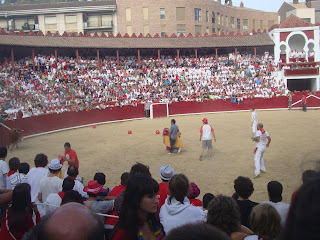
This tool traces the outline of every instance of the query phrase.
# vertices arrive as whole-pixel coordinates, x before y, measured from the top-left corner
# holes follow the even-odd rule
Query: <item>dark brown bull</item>
[[[11,148],[11,152],[12,151],[14,146],[16,146],[17,149],[18,147],[18,141],[22,138],[22,134],[23,130],[19,129],[16,129],[14,128],[10,130],[8,138],[8,150],[11,144],[13,144]]]

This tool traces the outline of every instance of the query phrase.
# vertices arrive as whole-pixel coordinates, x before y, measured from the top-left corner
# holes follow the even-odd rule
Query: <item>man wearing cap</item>
[[[215,135],[214,130],[208,123],[208,119],[205,118],[201,121],[203,122],[203,126],[201,126],[200,131],[200,141],[202,141],[202,148],[200,158],[200,162],[203,158],[204,151],[207,147],[208,149],[208,156],[210,159],[212,152],[212,135],[216,143],[216,139]]]
[[[53,193],[57,193],[61,191],[62,189],[62,185],[63,181],[58,177],[57,176],[61,170],[62,166],[59,160],[57,159],[52,159],[50,164],[48,165],[49,171],[50,172],[49,176],[44,178],[40,183],[39,191],[38,196],[39,201],[44,203],[46,200],[49,194]]]
[[[282,201],[282,197],[283,187],[281,183],[277,181],[270,181],[267,186],[269,198],[270,201],[267,201],[263,202],[271,205],[276,209],[281,217],[281,223],[282,227],[284,227],[287,219],[288,213],[290,208],[290,204],[284,203]]]
[[[114,200],[106,201],[97,201],[97,197],[99,192],[102,190],[103,186],[96,181],[98,180],[92,180],[88,182],[88,186],[84,187],[83,191],[87,193],[89,197],[89,199],[83,204],[87,207],[94,213],[98,213],[105,214],[111,212],[114,206]],[[104,217],[101,217],[101,220],[104,221]]]
[[[166,199],[168,195],[170,195],[168,182],[174,174],[174,169],[169,165],[165,165],[167,166],[160,167],[159,172],[160,177],[162,180],[161,184],[160,182],[159,185],[159,190],[157,196],[158,194],[159,204],[159,209],[164,204]]]

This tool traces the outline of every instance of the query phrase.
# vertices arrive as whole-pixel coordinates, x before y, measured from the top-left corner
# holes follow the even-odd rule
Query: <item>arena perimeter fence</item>
[[[59,114],[53,114],[36,116],[8,121],[2,123],[10,128],[15,128],[24,130],[23,134],[25,138],[72,129],[96,125],[116,122],[137,120],[145,118],[144,105],[140,104],[136,107],[132,106],[114,107],[109,107],[104,110],[94,110],[74,112],[66,112]],[[210,113],[233,112],[249,111],[251,107],[261,110],[283,110],[288,109],[288,98],[284,96],[266,99],[260,98],[245,99],[240,103],[235,102],[230,99],[222,100],[206,100],[202,102],[176,102],[169,104],[168,113],[166,104],[157,104],[153,105],[153,118],[166,117],[169,113],[169,117],[183,115],[206,114]],[[320,91],[308,97],[307,104],[307,108],[320,109]],[[0,146],[7,146],[9,130],[0,124]],[[293,110],[297,109],[301,109],[301,101],[302,92],[294,93],[293,100]]]

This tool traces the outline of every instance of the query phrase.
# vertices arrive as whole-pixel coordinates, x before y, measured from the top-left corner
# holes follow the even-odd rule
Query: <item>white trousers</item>
[[[264,160],[263,156],[265,151],[266,151],[266,147],[258,147],[258,148],[255,154],[254,159],[255,165],[255,169],[254,174],[260,174],[260,172],[261,170],[266,171],[265,164],[264,165]]]
[[[255,136],[255,134],[257,130],[257,125],[258,124],[254,123],[252,125],[252,132]]]

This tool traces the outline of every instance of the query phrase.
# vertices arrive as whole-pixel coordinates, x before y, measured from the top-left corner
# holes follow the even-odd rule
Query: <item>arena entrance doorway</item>
[[[316,78],[301,78],[299,79],[287,79],[287,86],[290,91],[308,91],[306,90],[313,91],[317,91]]]

